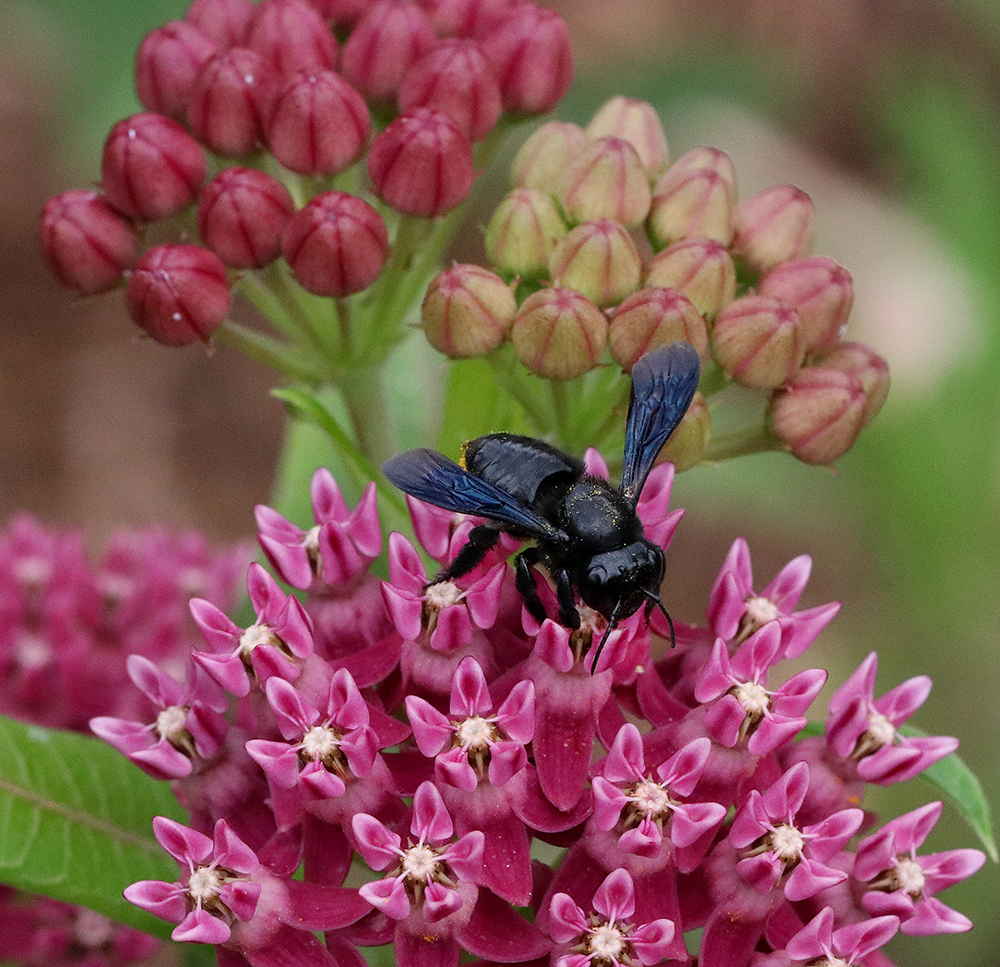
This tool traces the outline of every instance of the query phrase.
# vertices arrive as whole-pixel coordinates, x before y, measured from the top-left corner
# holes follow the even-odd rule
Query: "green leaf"
[[[186,818],[167,784],[149,778],[118,752],[100,740],[76,733],[47,729],[0,716],[0,854],[0,879],[13,886],[91,908],[111,919],[166,939],[172,926],[129,904],[121,894],[126,886],[141,879],[177,880],[178,866],[155,841],[151,828],[152,817],[160,814],[182,821]]]
[[[960,812],[976,834],[990,858],[995,862],[1000,858],[992,827],[990,807],[978,778],[957,754],[953,753],[935,763],[924,771],[923,776],[944,792],[954,801]]]

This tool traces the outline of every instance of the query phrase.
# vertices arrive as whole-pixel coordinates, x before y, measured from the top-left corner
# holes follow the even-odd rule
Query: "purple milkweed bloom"
[[[835,964],[851,967],[868,963],[866,958],[889,941],[899,928],[899,919],[893,916],[881,916],[834,930],[834,912],[830,907],[826,907],[787,942],[785,953],[794,961],[805,964]]]

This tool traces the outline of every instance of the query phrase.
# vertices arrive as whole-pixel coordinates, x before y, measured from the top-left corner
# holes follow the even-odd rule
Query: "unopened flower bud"
[[[617,138],[605,137],[589,143],[569,166],[563,177],[560,198],[568,218],[574,223],[602,218],[610,218],[627,227],[633,227],[641,223],[649,212],[651,197],[649,181],[635,148],[628,142]]]
[[[180,122],[186,121],[187,108],[195,80],[200,70],[217,52],[217,43],[189,22],[177,19],[149,33],[142,42],[136,56],[136,87],[140,102],[150,111],[157,112]]]
[[[856,375],[861,382],[865,396],[865,403],[863,417],[863,426],[867,424],[881,408],[887,396],[889,388],[889,369],[886,360],[865,344],[858,342],[844,342],[836,345],[825,357],[822,362],[822,366],[837,369]]]
[[[429,342],[440,352],[452,358],[468,358],[486,354],[501,344],[512,326],[517,309],[516,301],[511,288],[497,275],[479,266],[459,264],[439,274],[429,285],[422,307],[422,327]]]
[[[630,296],[618,306],[612,317],[609,330],[609,343],[612,356],[625,372],[630,372],[638,358],[652,349],[678,340],[688,342],[696,349],[703,363],[709,362],[708,335],[705,320],[692,303],[680,293],[668,288],[642,288]]]
[[[794,456],[807,464],[829,465],[849,450],[864,425],[866,398],[860,379],[856,375],[835,368],[809,366],[802,369],[788,385],[776,391],[770,405],[772,431]]]
[[[118,214],[97,191],[76,189],[65,192],[50,199],[43,210],[40,226],[41,247],[50,270],[60,283],[85,296],[109,290],[122,279],[123,272],[134,264],[138,255],[139,237],[133,225]]]
[[[374,140],[368,154],[368,171],[376,194],[396,210],[407,214],[425,217],[436,217],[454,208],[466,198],[474,181],[473,158],[471,145],[456,123],[447,114],[427,108],[419,108],[398,116]]]
[[[796,312],[772,298],[750,293],[732,302],[721,311],[715,321],[711,337],[713,353],[717,362],[726,373],[745,385],[756,387],[777,387],[789,382],[801,366],[805,354]]]
[[[126,291],[126,306],[133,321],[156,341],[169,346],[184,346],[200,340],[207,343],[211,333],[226,319],[231,302],[225,267],[214,253],[198,245],[156,245],[144,253],[131,273]]]
[[[655,179],[666,169],[668,158],[668,148],[666,135],[659,117],[652,105],[645,101],[616,95],[599,108],[586,128],[586,134],[592,139],[608,136],[626,140],[634,146],[644,167],[651,178]]]
[[[244,45],[258,52],[281,74],[286,75],[298,70],[332,70],[336,63],[337,45],[331,30],[316,10],[303,0],[264,0],[255,6]]]
[[[276,95],[266,126],[268,143],[275,158],[289,170],[317,177],[336,173],[350,166],[362,153],[367,143],[370,129],[370,118],[367,106],[359,93],[345,80],[332,70],[298,72],[291,77]]]
[[[315,197],[294,215],[287,225],[282,240],[283,253],[300,285],[316,295],[341,297],[364,289],[376,279],[380,272],[388,250],[388,236],[382,217],[365,200],[336,190]]]
[[[735,209],[734,224],[733,253],[742,257],[750,268],[762,274],[782,262],[806,256],[811,250],[814,238],[814,208],[811,200],[805,192],[792,185],[778,185],[740,202]]]
[[[759,289],[760,294],[771,296],[796,310],[799,316],[807,353],[824,350],[835,345],[847,322],[853,303],[853,287],[850,272],[828,257],[815,256],[781,263],[763,277]]]
[[[550,277],[556,285],[570,287],[584,294],[602,308],[616,305],[638,288],[642,273],[642,260],[628,232],[619,224],[609,219],[599,219],[578,225],[556,244],[549,261]]]
[[[551,121],[541,126],[526,140],[517,153],[512,164],[511,174],[513,186],[534,189],[554,195],[559,193],[566,170],[570,163],[578,157],[588,143],[588,137],[578,125],[562,121]]]
[[[665,443],[656,462],[671,462],[677,471],[684,471],[698,464],[701,460],[711,440],[711,415],[703,395],[696,390],[693,400],[681,421]]]
[[[484,241],[486,252],[495,267],[506,274],[528,278],[538,278],[548,271],[549,258],[558,241],[569,231],[551,197],[537,190],[518,189],[509,193],[495,210],[486,227]]]
[[[442,37],[481,38],[486,36],[499,25],[514,4],[512,0],[422,0],[422,5],[427,12],[438,35]]]
[[[203,240],[228,267],[239,269],[260,268],[280,256],[282,234],[294,211],[294,203],[287,189],[272,177],[256,169],[235,167],[222,170],[203,190],[199,199],[197,218],[199,232]]]
[[[264,121],[270,113],[277,83],[276,71],[259,53],[245,48],[234,48],[207,62],[195,82],[188,111],[188,122],[196,137],[219,154],[238,157],[254,152],[264,142]]]
[[[518,357],[531,372],[550,379],[569,379],[583,374],[596,365],[606,345],[608,324],[604,314],[593,302],[574,289],[553,287],[541,290],[525,299],[515,319],[511,334],[512,343]]]
[[[242,46],[254,11],[253,0],[193,0],[184,19],[215,41],[223,51],[233,47]]]
[[[445,112],[454,120],[471,141],[481,140],[495,127],[502,110],[500,93],[496,78],[479,45],[471,39],[452,39],[439,42],[413,64],[402,80],[398,94],[399,107],[403,112],[419,107],[431,108]]]
[[[311,4],[329,24],[335,27],[350,27],[358,21],[370,4],[370,0],[310,0]]]
[[[717,175],[728,185],[731,195],[735,199],[737,195],[737,183],[735,167],[729,155],[720,149],[708,146],[697,146],[684,153],[673,162],[658,184],[656,190],[681,182],[694,172],[709,171]]]
[[[499,24],[483,38],[484,51],[497,77],[505,110],[523,114],[540,114],[552,110],[569,88],[573,75],[573,56],[567,25],[560,15],[550,9],[529,4],[510,7]]]
[[[647,227],[650,240],[655,248],[660,249],[674,242],[690,238],[707,238],[728,245],[732,239],[735,202],[735,181],[730,160],[723,152],[705,148],[696,148],[679,158],[655,185]]]
[[[172,215],[183,209],[194,199],[205,175],[206,160],[202,149],[178,123],[162,115],[151,113],[132,115],[117,123],[111,130],[105,142],[102,161],[102,186],[109,203],[126,216],[143,221],[152,221]]]
[[[343,48],[341,71],[366,99],[386,101],[394,100],[403,78],[412,65],[432,47],[435,41],[434,30],[426,13],[418,6],[405,0],[380,0],[369,7],[353,29]]]
[[[722,308],[734,299],[736,288],[736,275],[734,263],[727,249],[720,243],[706,239],[690,239],[675,243],[654,256],[647,267],[645,285],[673,289],[687,297],[708,320],[714,319]]]

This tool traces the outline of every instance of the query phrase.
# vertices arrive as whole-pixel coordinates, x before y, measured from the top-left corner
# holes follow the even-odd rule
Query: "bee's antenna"
[[[674,625],[670,615],[663,604],[659,597],[651,591],[643,590],[649,600],[647,602],[645,611],[647,620],[654,605],[659,608],[668,623],[672,648],[676,646],[676,641]]]
[[[598,660],[603,649],[611,633],[615,629],[617,622],[617,616],[621,606],[621,599],[616,604],[609,619],[607,627],[596,649],[591,667],[591,674],[595,673]]]

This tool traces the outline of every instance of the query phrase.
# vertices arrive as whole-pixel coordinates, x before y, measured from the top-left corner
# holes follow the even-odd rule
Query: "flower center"
[[[859,737],[852,755],[857,761],[876,752],[883,747],[892,744],[895,740],[897,734],[894,726],[884,715],[876,711],[871,711],[868,716],[868,726],[864,733]]]
[[[747,681],[733,686],[730,691],[745,710],[747,714],[740,727],[738,741],[744,741],[752,734],[763,719],[770,706],[770,699],[769,694],[763,684],[755,681]]]
[[[780,617],[780,613],[774,602],[764,597],[754,595],[745,599],[744,603],[745,609],[737,630],[736,641],[741,644],[756,631],[767,623]]]
[[[621,930],[617,927],[609,923],[603,923],[592,929],[588,945],[591,953],[591,959],[612,963],[624,960],[628,943]]]
[[[786,871],[790,870],[800,862],[806,841],[804,836],[796,827],[786,824],[778,824],[773,829],[769,838],[771,851],[781,860]]]
[[[216,902],[221,888],[225,880],[218,869],[207,866],[203,866],[196,869],[188,879],[188,894],[195,903],[204,906],[209,906]]]
[[[920,864],[910,857],[901,857],[896,861],[895,875],[899,888],[903,889],[909,896],[915,900],[922,898],[925,885],[925,876]]]
[[[329,757],[335,755],[339,749],[340,737],[334,730],[324,726],[314,726],[304,734],[301,744],[301,751],[311,759],[318,759],[325,760]]]
[[[240,638],[239,645],[240,654],[245,663],[249,663],[250,653],[257,647],[267,645],[280,646],[280,640],[269,625],[262,623],[255,623],[244,630]]]
[[[672,803],[665,787],[649,779],[645,779],[636,784],[630,796],[634,809],[650,819],[659,819],[669,813]]]
[[[425,606],[434,610],[439,611],[446,607],[460,602],[464,594],[454,582],[444,581],[429,586],[425,589],[424,596]]]
[[[318,539],[320,531],[320,525],[315,525],[304,534],[302,545],[306,553],[312,570],[314,574],[318,574],[321,557]]]
[[[192,758],[195,753],[193,739],[186,727],[186,719],[188,711],[188,706],[167,706],[158,713],[154,727],[156,734],[163,740],[167,741],[175,748]]]
[[[402,871],[410,880],[421,883],[427,883],[432,879],[437,870],[438,862],[438,853],[433,848],[422,843],[418,843],[404,851],[401,865]]]
[[[457,725],[455,730],[457,743],[470,754],[486,752],[490,746],[498,737],[497,731],[491,721],[480,716],[471,716]]]

